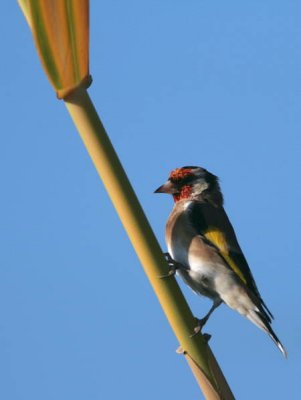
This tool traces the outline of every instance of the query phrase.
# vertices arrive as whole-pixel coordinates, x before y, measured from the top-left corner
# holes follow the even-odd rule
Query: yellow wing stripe
[[[230,267],[239,277],[245,284],[247,283],[245,278],[243,274],[240,269],[232,259],[229,254],[229,250],[227,244],[226,238],[223,232],[213,228],[209,228],[204,234],[204,236],[218,248],[221,254],[226,261],[229,265]]]

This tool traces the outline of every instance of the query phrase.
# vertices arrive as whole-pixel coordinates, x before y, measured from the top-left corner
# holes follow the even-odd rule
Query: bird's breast
[[[191,221],[189,213],[186,210],[188,205],[184,203],[181,208],[176,206],[168,219],[166,227],[166,242],[169,253],[173,259],[188,269],[196,270],[209,268],[208,263],[212,262],[212,255],[215,259],[215,255],[211,248],[204,242]]]
[[[204,280],[213,281],[215,280],[215,276],[222,267],[220,258],[213,247],[209,246],[204,240],[191,221],[191,217],[187,211],[185,204],[181,208],[176,206],[169,217],[166,227],[166,242],[168,251],[173,259],[182,265],[184,270],[189,274],[189,278],[196,282],[203,282]]]
[[[194,230],[193,230],[188,218],[182,207],[180,209],[179,205],[176,205],[173,210],[167,222],[166,227],[165,237],[168,251],[173,259],[184,266],[189,268],[188,252],[191,242],[195,234]]]

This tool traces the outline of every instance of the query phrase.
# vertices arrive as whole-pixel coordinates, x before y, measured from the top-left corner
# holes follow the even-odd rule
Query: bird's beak
[[[153,192],[156,193],[161,193],[172,194],[177,192],[177,191],[174,185],[171,181],[168,180],[167,182],[162,185],[157,189]]]

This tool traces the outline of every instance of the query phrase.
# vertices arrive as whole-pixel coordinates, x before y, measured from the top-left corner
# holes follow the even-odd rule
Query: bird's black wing
[[[227,264],[241,280],[252,294],[256,296],[270,317],[273,318],[273,316],[263,301],[245,257],[240,247],[231,223],[223,207],[217,207],[209,203],[194,201],[190,204],[188,211],[189,211],[191,222],[199,234],[203,236],[208,243],[214,246]]]

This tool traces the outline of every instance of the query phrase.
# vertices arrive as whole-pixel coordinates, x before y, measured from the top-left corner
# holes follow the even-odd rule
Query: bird
[[[199,320],[199,331],[201,330],[214,310],[223,303],[245,317],[270,336],[284,356],[287,357],[287,352],[271,327],[273,316],[262,298],[246,259],[239,244],[233,227],[224,209],[224,202],[218,177],[201,167],[193,166],[185,166],[173,170],[170,174],[167,181],[157,189],[154,193],[164,193],[172,195],[174,202],[174,206],[166,224],[165,237],[168,251],[167,256],[169,264],[190,288],[199,295],[207,297],[213,301],[213,305],[205,317]]]

